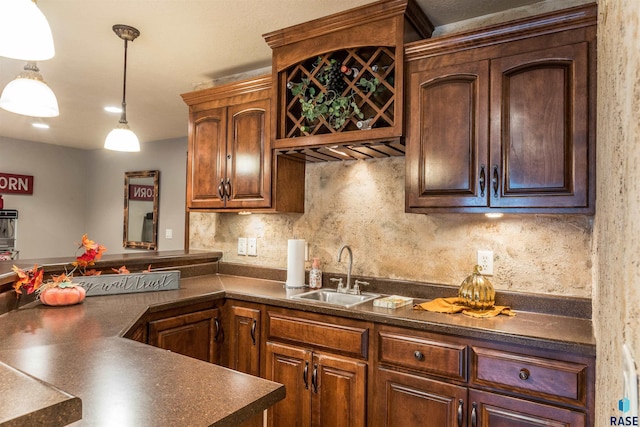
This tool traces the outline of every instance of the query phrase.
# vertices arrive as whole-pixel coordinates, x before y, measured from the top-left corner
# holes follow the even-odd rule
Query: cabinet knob
[[[519,371],[519,378],[522,380],[526,380],[529,378],[530,374],[530,373],[526,368],[525,370],[524,368]]]
[[[230,160],[231,160],[232,157],[231,154],[227,154],[227,159]]]
[[[420,361],[424,360],[424,354],[421,352],[417,350],[414,352],[414,356],[416,360]]]

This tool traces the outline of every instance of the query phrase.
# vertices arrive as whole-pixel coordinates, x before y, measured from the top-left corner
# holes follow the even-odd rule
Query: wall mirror
[[[124,247],[151,250],[157,250],[158,211],[159,203],[159,171],[139,171],[137,172],[125,172],[124,199]]]

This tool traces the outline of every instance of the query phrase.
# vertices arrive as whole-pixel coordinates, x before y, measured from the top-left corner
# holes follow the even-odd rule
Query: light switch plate
[[[248,238],[247,241],[247,255],[252,256],[257,256],[257,238]]]
[[[246,256],[247,254],[247,239],[243,237],[239,237],[238,240],[238,247],[237,254],[239,255]]]

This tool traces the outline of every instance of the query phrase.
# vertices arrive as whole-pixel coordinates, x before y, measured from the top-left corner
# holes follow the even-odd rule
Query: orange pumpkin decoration
[[[43,304],[53,306],[73,305],[81,302],[85,299],[86,291],[83,287],[72,284],[69,284],[64,287],[52,287],[45,289],[40,292],[40,299]]]

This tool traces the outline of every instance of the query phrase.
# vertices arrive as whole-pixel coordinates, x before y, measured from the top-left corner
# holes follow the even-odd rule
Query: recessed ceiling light
[[[111,106],[108,106],[104,107],[104,110],[110,113],[115,113],[119,114],[122,112],[122,108],[121,107]]]
[[[40,122],[34,122],[36,123],[32,123],[32,126],[36,128],[43,129],[49,129],[50,127],[48,124]]]

